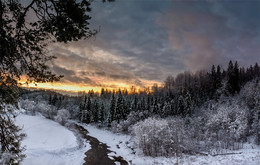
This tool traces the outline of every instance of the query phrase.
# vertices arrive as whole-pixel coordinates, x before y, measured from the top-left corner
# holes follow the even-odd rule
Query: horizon
[[[19,86],[26,89],[39,90],[44,90],[53,91],[64,95],[77,96],[82,92],[87,94],[91,91],[92,91],[96,94],[100,94],[102,89],[106,90],[110,92],[113,91],[118,92],[119,90],[124,91],[128,91],[128,93],[135,93],[146,92],[147,94],[147,91],[152,92],[152,88],[153,86],[157,86],[159,88],[163,88],[164,86],[165,81],[168,76],[172,76],[175,79],[178,75],[188,73],[192,74],[190,75],[194,75],[200,72],[205,72],[210,73],[210,69],[200,69],[202,70],[192,71],[185,71],[178,73],[175,77],[171,75],[169,75],[163,79],[163,82],[159,82],[159,83],[156,82],[149,86],[139,87],[133,86],[112,88],[100,87],[94,87],[80,86],[77,84],[64,84],[59,82],[37,83],[28,83],[30,84],[25,83],[25,77],[22,77],[22,80],[18,81],[20,84]],[[245,67],[246,66],[241,66],[238,64],[239,69],[248,69],[257,65],[259,66],[257,62],[256,63]],[[225,66],[218,65],[213,65],[209,68],[213,69],[211,68],[214,66],[216,70],[217,66],[220,66],[221,70],[221,72],[224,72],[228,67],[228,65]],[[238,61],[230,61],[234,64]]]

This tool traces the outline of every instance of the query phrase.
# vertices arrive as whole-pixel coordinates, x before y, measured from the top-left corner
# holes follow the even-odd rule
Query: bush
[[[221,100],[213,105],[209,106],[212,107],[205,111],[206,115],[206,120],[204,128],[205,134],[204,141],[206,144],[206,149],[209,151],[215,150],[215,152],[219,152],[221,148],[222,149],[232,149],[232,150],[241,148],[240,143],[241,141],[245,140],[248,128],[248,114],[249,110],[246,105],[239,101],[239,98],[231,99],[227,97],[225,101]]]
[[[20,100],[20,104],[21,108],[25,109],[26,111],[25,112],[26,114],[35,115],[36,110],[37,108],[36,107],[36,103],[33,101],[27,99],[25,100]]]
[[[251,110],[250,113],[249,119],[249,123],[251,126],[250,134],[254,135],[256,144],[260,145],[260,78],[259,78],[247,83],[241,91],[240,96],[241,94],[242,99],[245,100],[246,103]]]
[[[145,155],[152,156],[174,156],[172,155],[180,156],[184,152],[193,152],[194,146],[193,141],[190,136],[185,127],[184,119],[180,118],[172,118],[167,120],[165,119],[148,118],[146,120],[139,122],[133,126],[133,133],[135,137],[135,141],[142,150]]]
[[[62,110],[58,110],[57,115],[55,118],[55,121],[59,122],[61,125],[65,125],[66,121],[70,118],[70,114],[68,110],[64,109],[60,109]]]
[[[114,122],[114,124],[112,124],[112,128],[113,132],[117,132],[130,133],[132,130],[132,126],[138,122],[138,121],[143,120],[146,118],[148,118],[150,114],[149,113],[147,110],[145,111],[134,111],[130,112],[130,114],[128,115],[126,120],[123,120],[119,122],[121,123]]]
[[[35,113],[37,112],[41,113],[43,116],[49,119],[54,119],[54,115],[55,117],[57,113],[56,107],[51,105],[44,101],[38,102],[40,103],[35,103],[34,101],[26,100],[20,100],[20,104],[21,108],[25,109],[26,110],[25,113],[33,115],[37,114]]]

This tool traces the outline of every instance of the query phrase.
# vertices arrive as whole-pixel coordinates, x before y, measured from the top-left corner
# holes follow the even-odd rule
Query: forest
[[[117,133],[122,133],[132,135],[136,145],[141,149],[144,155],[156,157],[159,156],[180,156],[183,154],[194,154],[215,155],[223,153],[226,150],[235,150],[243,148],[244,142],[252,142],[258,145],[260,144],[260,68],[257,63],[247,68],[242,67],[236,62],[230,61],[226,67],[218,66],[213,65],[209,71],[201,70],[194,73],[186,71],[175,76],[168,76],[164,81],[163,87],[155,84],[150,88],[146,88],[138,91],[133,87],[129,90],[124,89],[112,90],[102,89],[99,94],[92,91],[86,92],[79,92],[78,96],[63,95],[49,90],[36,90],[20,89],[20,99],[19,104],[29,115],[35,115],[39,113],[48,118],[57,121],[63,125],[69,120],[73,120],[87,124],[93,124]]]

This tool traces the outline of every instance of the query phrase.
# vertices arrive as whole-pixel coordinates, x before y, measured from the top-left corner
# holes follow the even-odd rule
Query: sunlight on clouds
[[[157,86],[161,86],[163,84],[162,83],[155,81],[141,80],[144,85],[145,83],[145,86],[136,86],[132,84],[128,84],[124,82],[117,82],[109,81],[102,83],[102,86],[90,86],[85,84],[69,83],[53,82],[55,83],[38,83],[34,84],[34,83],[27,84],[25,83],[25,79],[19,81],[21,87],[30,88],[43,89],[54,90],[72,92],[76,92],[83,91],[87,92],[90,90],[92,90],[99,93],[101,90],[101,88],[104,88],[110,90],[127,89],[129,92],[132,86],[135,86],[137,92],[141,89],[148,88],[148,86],[151,90],[151,88],[155,83],[159,85]]]

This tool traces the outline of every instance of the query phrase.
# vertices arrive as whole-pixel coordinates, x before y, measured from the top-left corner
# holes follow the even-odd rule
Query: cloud
[[[144,86],[150,82],[163,82],[167,75],[175,75],[186,70],[193,70],[206,69],[213,64],[227,65],[228,60],[237,60],[242,65],[247,65],[252,64],[259,60],[259,45],[260,41],[259,28],[259,2],[236,3],[220,1],[179,1],[166,0],[162,1],[152,1],[148,3],[145,1],[117,1],[113,3],[101,3],[94,0],[91,13],[92,19],[90,24],[92,28],[101,29],[95,38],[73,42],[69,44],[55,44],[50,46],[50,53],[58,57],[52,64],[53,70],[57,73],[64,74],[65,76],[63,81],[79,83],[85,83],[90,86],[117,87],[120,83],[122,86],[127,85]]]
[[[255,3],[247,3],[249,2],[235,4],[225,1],[192,1],[186,2],[174,1],[166,16],[162,15],[157,21],[157,23],[167,30],[169,41],[171,42],[173,51],[177,52],[182,58],[189,70],[198,70],[207,68],[213,64],[220,64],[224,65],[229,60],[237,60],[243,64],[253,63],[259,53],[259,41],[259,18],[260,20],[259,11],[259,4],[258,7],[250,8]],[[245,56],[251,56],[245,60]],[[242,9],[241,13],[238,12]]]
[[[84,83],[90,86],[105,86],[109,87],[111,83],[117,84],[122,82],[137,86],[144,86],[139,79],[138,81],[138,77],[124,68],[123,67],[124,65],[121,66],[121,58],[114,55],[108,52],[103,51],[102,48],[96,49],[94,45],[89,44],[82,49],[81,41],[79,45],[75,44],[70,45],[60,44],[54,45],[50,48],[51,54],[57,56],[57,58],[52,64],[52,69],[55,73],[60,74],[65,76],[63,79],[64,82],[80,83]]]
[[[67,68],[63,68],[56,65],[55,65],[51,68],[53,72],[59,75],[63,75],[66,77],[60,81],[72,83],[80,83],[93,86],[100,86],[100,85],[93,81],[89,78],[85,76],[84,77],[82,76],[78,76],[75,71],[66,69]]]

